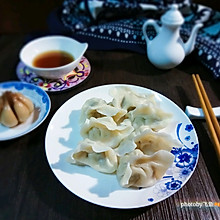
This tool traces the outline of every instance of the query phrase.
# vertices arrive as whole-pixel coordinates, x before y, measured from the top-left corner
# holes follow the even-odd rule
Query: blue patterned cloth
[[[62,33],[73,37],[81,41],[85,41],[89,43],[89,48],[96,50],[104,50],[123,49],[133,51],[140,53],[146,53],[146,43],[142,31],[142,24],[148,19],[156,19],[160,25],[160,17],[169,8],[169,1],[151,0],[116,1],[116,0],[91,1],[87,0],[64,0],[62,7],[57,15],[57,20],[55,21],[53,15],[49,22],[50,29],[52,33]],[[189,38],[193,26],[197,23],[203,23],[204,27],[199,30],[195,46],[197,55],[199,59],[212,73],[215,79],[220,78],[220,12],[211,9],[200,5],[194,4],[187,0],[177,0],[176,2],[184,17],[185,21],[180,30],[180,34],[184,42]],[[155,31],[152,29],[148,30],[149,35],[155,36]]]

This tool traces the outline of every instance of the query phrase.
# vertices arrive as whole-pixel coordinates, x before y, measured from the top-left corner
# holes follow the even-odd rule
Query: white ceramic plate
[[[31,99],[34,104],[35,108],[34,112],[30,116],[27,121],[12,128],[5,127],[4,125],[0,124],[0,141],[8,140],[11,139],[19,137],[28,133],[38,127],[45,119],[49,113],[51,105],[49,95],[48,97],[47,93],[40,88],[34,85],[26,83],[13,81],[8,81],[10,82],[6,82],[0,83],[0,95],[4,92],[6,91],[19,92]]]
[[[106,85],[93,88],[80,93],[70,99],[60,107],[53,117],[48,127],[45,142],[47,159],[52,170],[60,182],[70,191],[81,198],[92,203],[107,207],[125,209],[142,207],[154,204],[167,198],[179,190],[188,180],[192,174],[197,164],[199,151],[197,135],[193,126],[189,119],[179,107],[167,98],[154,91],[141,87],[129,85],[123,85]],[[115,175],[103,174],[87,166],[82,166],[72,165],[67,162],[67,158],[76,146],[78,141],[82,139],[79,133],[80,129],[78,124],[81,107],[87,99],[95,97],[101,98],[107,101],[113,100],[108,93],[110,88],[116,86],[128,86],[135,91],[142,93],[154,93],[158,101],[166,112],[172,112],[174,122],[172,135],[182,143],[182,147],[177,149],[173,149],[172,152],[175,156],[175,160],[171,168],[169,168],[163,178],[152,187],[139,189],[127,189],[120,186]]]

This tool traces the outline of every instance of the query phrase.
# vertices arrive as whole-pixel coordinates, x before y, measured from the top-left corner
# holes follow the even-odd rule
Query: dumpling
[[[116,153],[119,157],[123,156],[128,153],[132,152],[137,146],[134,140],[136,135],[135,131],[134,133],[133,131],[129,136],[123,139],[120,143],[117,148],[114,149]]]
[[[147,95],[145,94],[139,94],[127,87],[114,87],[114,88],[110,90],[110,94],[113,98],[111,105],[115,106],[115,107],[124,109],[128,111],[128,112],[136,108],[136,106],[142,104],[146,104],[150,102],[156,104],[154,95],[152,94]]]
[[[162,132],[155,132],[148,128],[145,129],[145,131],[143,127],[140,129],[141,131],[134,139],[134,141],[136,145],[136,149],[137,149],[141,150],[144,154],[151,155],[160,150],[162,150],[171,151],[171,150],[175,145],[176,147],[180,146],[180,143],[176,141],[178,140],[173,139],[170,135]]]
[[[83,104],[81,111],[80,120],[80,124],[82,124],[84,123],[86,119],[88,119],[92,117],[97,118],[105,116],[101,114],[96,110],[99,108],[108,104],[102,99],[96,98],[92,98],[88,100]]]
[[[93,117],[89,119],[86,119],[85,123],[82,125],[81,130],[81,135],[83,138],[87,138],[94,141],[101,142],[112,148],[115,148],[121,141],[123,139],[129,135],[134,130],[129,120],[125,120],[121,123],[118,126],[116,123],[113,119],[112,117],[93,118]]]
[[[119,123],[121,118],[127,113],[127,111],[123,109],[112,106],[106,103],[107,102],[99,98],[92,98],[88,100],[87,100],[83,106],[81,112],[80,120],[80,124],[82,124],[84,123],[86,119],[90,119],[91,117],[98,118],[108,116],[112,117],[116,123]]]
[[[144,155],[142,151],[141,151],[137,149],[132,152],[120,158],[119,165],[117,171],[117,177],[122,187],[149,187],[153,185],[159,180],[161,179],[167,170],[172,164],[174,160],[174,155],[167,151],[161,150],[158,151],[151,155]]]
[[[107,173],[112,173],[116,171],[118,164],[118,160],[114,150],[107,146],[100,143],[95,142],[88,139],[79,142],[79,143],[76,149],[71,156],[71,163],[79,165],[87,165],[100,172]]]
[[[170,151],[174,146],[176,147],[180,147],[180,143],[169,135],[169,134],[162,132],[155,132],[146,126],[142,126],[142,127],[134,131],[127,137],[121,141],[119,145],[115,150],[116,154],[121,157],[128,153],[132,152],[133,150],[137,149],[141,150],[144,154],[150,155],[154,153],[159,150],[163,150]]]
[[[134,110],[129,112],[128,115],[128,117],[131,121],[134,128],[138,128],[144,125],[145,125],[154,130],[157,131],[167,126],[170,121],[172,114],[164,112],[163,110],[150,103],[147,104],[137,105],[137,106]]]

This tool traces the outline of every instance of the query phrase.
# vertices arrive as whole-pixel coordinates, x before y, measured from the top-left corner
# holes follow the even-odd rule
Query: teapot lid
[[[173,25],[182,25],[184,23],[184,19],[182,15],[178,9],[178,5],[176,4],[172,4],[170,8],[161,18],[162,23]]]

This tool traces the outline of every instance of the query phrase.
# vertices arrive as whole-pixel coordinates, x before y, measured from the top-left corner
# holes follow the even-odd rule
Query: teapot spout
[[[185,56],[186,55],[190,54],[194,49],[195,43],[195,41],[196,37],[199,30],[199,29],[204,25],[200,23],[198,24],[197,24],[193,27],[191,35],[188,40],[184,45]]]

